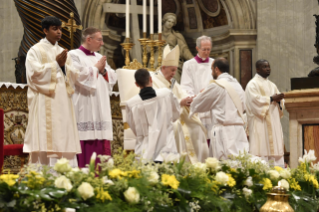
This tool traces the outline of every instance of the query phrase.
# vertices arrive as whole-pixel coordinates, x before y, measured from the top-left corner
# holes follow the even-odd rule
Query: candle
[[[146,27],[146,0],[143,0],[143,32],[147,33],[146,32],[147,30]]]
[[[162,0],[158,0],[158,33],[162,33]]]
[[[154,13],[153,15],[154,11],[154,0],[150,0],[150,34],[154,34],[153,22],[154,20],[153,21],[154,17]]]
[[[130,31],[129,33],[130,27],[130,23],[129,18],[130,14],[129,9],[129,0],[126,0],[126,38],[129,38],[130,36]]]

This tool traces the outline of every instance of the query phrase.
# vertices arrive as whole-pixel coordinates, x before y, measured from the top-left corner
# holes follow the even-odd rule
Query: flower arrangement
[[[110,211],[127,211],[132,212],[143,211],[147,212],[154,211],[187,211],[191,212],[204,211],[258,211],[266,201],[266,195],[272,188],[279,183],[291,194],[290,204],[297,212],[317,212],[319,203],[318,198],[318,191],[319,164],[310,164],[316,159],[312,151],[304,154],[297,169],[284,169],[280,167],[271,167],[266,163],[258,158],[245,153],[227,160],[219,161],[214,158],[207,158],[205,163],[191,164],[185,161],[185,155],[178,159],[171,155],[166,155],[166,162],[161,164],[140,162],[135,160],[135,155],[122,152],[111,158],[107,156],[100,156],[101,163],[95,166],[96,155],[92,155],[90,164],[84,169],[72,169],[66,159],[62,159],[57,162],[53,169],[45,166],[26,166],[19,175],[7,174],[0,175],[0,211],[17,211],[21,212],[38,211],[45,212],[62,211],[66,208],[74,208],[77,212]]]

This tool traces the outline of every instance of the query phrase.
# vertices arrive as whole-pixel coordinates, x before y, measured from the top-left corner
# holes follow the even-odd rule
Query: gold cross
[[[74,14],[72,11],[70,14],[70,20],[69,18],[68,23],[66,23],[62,21],[62,28],[65,28],[65,26],[70,33],[71,44],[70,45],[71,49],[69,50],[72,50],[74,46],[73,44],[74,42],[73,33],[76,32],[77,29],[81,30],[83,29],[82,25],[76,25],[76,21],[74,19]]]

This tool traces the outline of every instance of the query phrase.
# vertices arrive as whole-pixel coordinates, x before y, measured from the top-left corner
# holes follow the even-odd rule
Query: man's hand
[[[185,106],[190,106],[191,102],[193,101],[193,97],[187,97],[183,99],[182,99],[180,103],[180,107],[181,105],[182,107]]]
[[[95,67],[97,67],[100,73],[103,74],[104,72],[105,67],[106,63],[106,56],[103,56],[95,65]]]
[[[66,66],[65,65],[67,57],[68,50],[66,49],[64,49],[61,53],[56,56],[56,60],[60,67]]]
[[[279,102],[284,98],[284,94],[282,93],[278,94],[275,94],[272,96],[271,97],[273,101]]]

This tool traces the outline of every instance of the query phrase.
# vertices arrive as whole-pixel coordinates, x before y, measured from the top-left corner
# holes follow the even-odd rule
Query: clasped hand
[[[95,65],[96,69],[97,67],[99,71],[102,75],[105,71],[103,70],[105,70],[106,60],[107,59],[106,56],[103,56]]]
[[[284,98],[284,94],[282,93],[278,94],[274,94],[273,96],[271,96],[273,101],[278,102],[279,102]]]
[[[190,105],[192,102],[194,97],[187,97],[183,99],[182,99],[180,103],[181,106],[190,106]]]
[[[66,66],[65,65],[67,57],[68,50],[66,49],[64,49],[61,53],[56,56],[56,60],[60,67]]]

